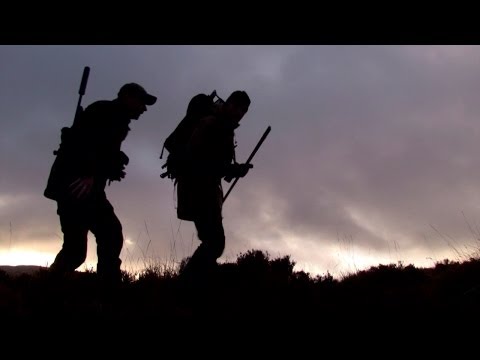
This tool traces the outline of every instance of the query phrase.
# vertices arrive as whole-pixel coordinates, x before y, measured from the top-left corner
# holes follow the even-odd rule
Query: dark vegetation
[[[190,324],[204,322],[241,325],[256,323],[258,327],[300,323],[315,327],[335,323],[358,321],[367,322],[373,319],[397,324],[421,323],[437,319],[479,319],[480,291],[480,259],[473,258],[460,262],[446,260],[436,263],[432,268],[417,268],[412,265],[396,264],[380,265],[335,279],[329,274],[314,277],[303,271],[294,271],[295,262],[288,256],[271,259],[269,254],[261,251],[251,250],[238,256],[235,262],[219,264],[217,276],[210,282],[188,287],[183,286],[178,274],[184,264],[182,261],[178,271],[164,270],[159,266],[150,266],[136,275],[124,271],[121,286],[113,288],[102,285],[93,271],[77,272],[65,278],[53,279],[46,268],[35,273],[12,276],[0,271],[0,315],[2,319],[13,320],[32,319],[45,320],[54,318],[70,321],[138,321],[164,325],[174,323]]]

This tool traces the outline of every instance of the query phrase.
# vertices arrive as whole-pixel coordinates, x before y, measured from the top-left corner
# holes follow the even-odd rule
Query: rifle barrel
[[[81,84],[79,90],[79,95],[84,95],[90,71],[90,67],[86,66],[84,69],[82,77]]]
[[[85,93],[86,88],[90,71],[90,67],[86,66],[85,65],[83,73],[79,90],[79,97],[74,117],[74,121],[73,123],[75,124],[80,112],[81,112],[81,104],[82,98]]]

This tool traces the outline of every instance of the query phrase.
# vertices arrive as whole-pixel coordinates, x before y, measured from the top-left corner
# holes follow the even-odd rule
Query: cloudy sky
[[[125,243],[121,256],[124,270],[137,270],[148,264],[172,264],[191,254],[199,244],[193,224],[176,219],[174,186],[170,180],[159,178],[163,161],[159,157],[164,140],[183,116],[189,99],[198,92],[209,93],[215,89],[224,98],[237,89],[247,90],[253,103],[237,131],[237,160],[245,161],[267,127],[271,125],[272,130],[253,160],[254,169],[238,182],[224,205],[224,224],[228,244],[220,261],[234,261],[239,254],[252,249],[267,251],[272,258],[290,255],[298,270],[338,276],[375,265],[401,262],[418,266],[433,266],[436,261],[466,259],[479,248],[480,190],[480,46],[162,46],[0,46],[0,114],[2,130],[0,134],[0,265],[50,265],[63,244],[55,202],[43,197],[43,192],[60,138],[60,128],[71,124],[78,99],[78,90],[83,69],[87,65],[92,69],[82,105],[101,99],[113,99],[121,85],[127,82],[139,82],[159,100],[135,123],[123,145],[123,150],[130,158],[126,178],[107,187],[107,194],[123,224]],[[87,263],[78,270],[96,267],[95,238],[90,233]]]

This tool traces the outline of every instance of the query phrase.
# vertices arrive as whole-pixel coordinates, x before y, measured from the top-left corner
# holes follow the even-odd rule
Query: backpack
[[[62,186],[63,170],[65,158],[64,155],[67,153],[71,153],[75,151],[77,139],[76,138],[76,127],[73,125],[69,127],[63,127],[61,130],[61,138],[60,143],[57,149],[53,151],[53,155],[55,155],[55,159],[51,167],[47,181],[47,185],[44,191],[44,196],[49,199],[56,200],[60,194]],[[78,105],[74,123],[78,123],[78,119],[83,112],[83,108]]]
[[[60,143],[57,149],[52,152],[56,156],[63,152],[67,151],[75,147],[76,141],[76,133],[75,128],[73,125],[69,127],[63,127],[61,130]],[[83,112],[83,109],[79,110]],[[78,118],[79,116],[75,117]]]
[[[214,114],[216,106],[225,102],[220,98],[215,90],[209,95],[201,93],[194,96],[190,101],[188,105],[185,117],[180,122],[172,133],[165,140],[160,157],[162,160],[164,148],[170,153],[162,168],[167,170],[159,176],[162,178],[166,177],[175,180],[183,169],[186,163],[186,145],[200,119],[206,116]]]

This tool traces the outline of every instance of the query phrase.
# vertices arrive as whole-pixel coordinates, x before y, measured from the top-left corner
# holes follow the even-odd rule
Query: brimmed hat
[[[154,96],[148,93],[147,92],[143,87],[136,83],[128,83],[124,85],[123,85],[119,91],[118,96],[124,95],[124,94],[136,97],[144,101],[145,104],[150,106],[156,103],[157,97]]]

